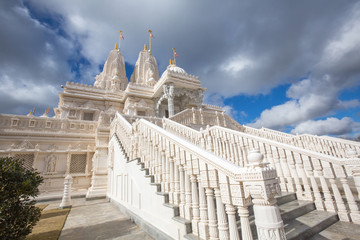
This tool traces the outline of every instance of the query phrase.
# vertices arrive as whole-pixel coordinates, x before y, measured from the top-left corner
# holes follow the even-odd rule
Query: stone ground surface
[[[309,239],[312,240],[359,240],[360,238],[360,226],[355,224],[343,222],[337,222],[328,228]]]
[[[153,240],[150,236],[135,224],[126,216],[120,212],[120,210],[105,199],[92,200],[87,201],[83,198],[72,199],[72,207],[59,238],[59,240],[69,240],[67,239],[76,240],[103,240],[107,239],[126,240],[134,239],[135,240]],[[45,208],[46,210],[58,208],[62,200],[53,200],[51,201],[43,201],[39,204],[50,204]]]

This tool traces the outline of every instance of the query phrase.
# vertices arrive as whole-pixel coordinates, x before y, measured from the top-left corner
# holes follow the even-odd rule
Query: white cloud
[[[355,131],[360,131],[360,122],[354,122],[351,118],[345,117],[341,119],[333,118],[332,117],[324,120],[320,120],[316,121],[312,120],[305,121],[298,125],[290,133],[297,134],[295,133],[301,134],[305,134],[305,133],[309,134],[320,135],[343,135],[351,133]]]
[[[253,63],[251,60],[240,56],[236,57],[238,58],[232,59],[231,59],[227,62],[221,65],[220,69],[230,73],[231,74],[237,74],[242,70],[251,67],[251,66]]]
[[[305,126],[309,125],[311,119],[332,115],[335,111],[360,106],[359,100],[355,99],[344,101],[339,100],[338,97],[342,90],[359,84],[360,72],[360,54],[353,54],[360,51],[359,45],[355,43],[360,41],[360,37],[357,26],[360,24],[360,7],[359,3],[351,12],[347,21],[339,28],[338,32],[324,47],[317,64],[313,66],[312,72],[306,79],[293,83],[287,91],[286,96],[292,100],[265,110],[261,114],[251,125],[255,127],[267,127],[276,129],[280,129],[286,126],[303,126],[302,123],[307,123]]]

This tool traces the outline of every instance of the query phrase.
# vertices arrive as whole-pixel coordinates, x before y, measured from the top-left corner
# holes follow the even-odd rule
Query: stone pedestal
[[[71,175],[67,175],[64,182],[64,191],[62,201],[59,207],[61,209],[67,208],[71,208],[72,207],[71,196],[71,186],[73,182],[73,177],[72,179]]]

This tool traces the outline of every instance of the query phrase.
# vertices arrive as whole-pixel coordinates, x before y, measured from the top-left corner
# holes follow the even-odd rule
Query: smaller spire
[[[118,50],[118,46],[116,42],[115,46],[115,50]]]
[[[144,44],[144,51],[147,51],[147,44]]]

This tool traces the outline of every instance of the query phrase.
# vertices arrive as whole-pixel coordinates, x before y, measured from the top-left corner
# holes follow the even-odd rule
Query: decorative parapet
[[[30,117],[18,115],[0,114],[0,134],[5,135],[9,133],[13,134],[17,132],[21,134],[28,132],[31,132],[41,134],[52,134],[56,133],[67,134],[94,134],[98,125],[97,122],[76,120],[61,119],[42,117]]]
[[[202,104],[203,109],[207,109],[217,111],[222,112],[224,111],[222,107],[214,105],[206,104]]]
[[[67,81],[65,87],[73,89],[82,90],[96,91],[100,92],[104,92],[105,90],[105,89],[91,85],[80,83],[71,82]]]

